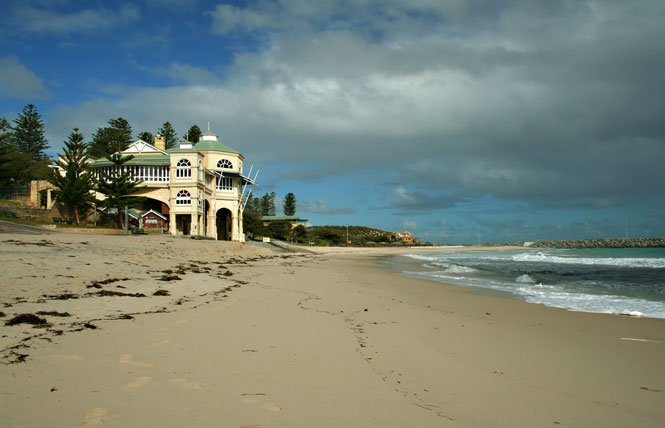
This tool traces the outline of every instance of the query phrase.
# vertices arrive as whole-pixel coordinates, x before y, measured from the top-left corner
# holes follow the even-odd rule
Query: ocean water
[[[665,249],[592,249],[558,250],[528,249],[509,251],[479,251],[417,254],[416,250],[407,256],[417,261],[418,268],[403,271],[404,275],[432,280],[460,286],[477,288],[498,293],[506,293],[530,302],[577,311],[624,314],[657,318],[665,318]]]

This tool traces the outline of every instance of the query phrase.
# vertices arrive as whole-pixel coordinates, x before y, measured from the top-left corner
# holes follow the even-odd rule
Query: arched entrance
[[[202,228],[201,230],[204,236],[207,236],[209,232],[208,231],[208,217],[210,210],[210,204],[208,200],[204,200],[204,211],[202,221],[203,221]]]
[[[218,210],[216,216],[217,240],[223,240],[230,241],[232,236],[232,215],[230,210],[223,208]]]

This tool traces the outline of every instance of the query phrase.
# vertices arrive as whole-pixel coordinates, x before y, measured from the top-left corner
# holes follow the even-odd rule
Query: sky
[[[391,231],[411,231],[423,241],[451,244],[615,237],[665,236],[665,3],[661,0],[554,1],[550,0],[391,0],[245,1],[150,0],[138,1],[5,0],[0,23],[0,116],[12,121],[26,104],[33,103],[44,119],[50,154],[60,153],[71,129],[78,126],[87,138],[113,118],[127,118],[135,132],[154,132],[169,120],[181,137],[193,123],[218,135],[223,143],[243,153],[246,164],[260,170],[254,195],[295,193],[298,213],[313,225],[363,225]]]

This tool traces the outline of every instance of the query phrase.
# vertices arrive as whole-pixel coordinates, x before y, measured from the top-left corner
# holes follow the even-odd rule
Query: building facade
[[[249,194],[248,186],[254,184],[250,178],[243,175],[243,154],[221,143],[216,135],[207,133],[196,144],[186,141],[181,142],[178,148],[165,150],[163,137],[156,136],[153,144],[140,140],[134,142],[121,154],[134,156],[122,168],[141,181],[140,190],[132,195],[146,197],[142,207],[137,207],[142,213],[151,212],[159,214],[168,220],[164,222],[169,232],[174,235],[189,235],[244,242],[242,214],[245,199]],[[100,177],[102,171],[108,172],[115,167],[108,159],[99,159],[90,162],[93,173]],[[97,194],[98,199],[103,199],[105,195]]]

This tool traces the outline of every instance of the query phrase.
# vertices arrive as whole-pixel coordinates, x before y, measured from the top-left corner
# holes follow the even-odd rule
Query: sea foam
[[[518,262],[540,262],[560,264],[568,264],[589,265],[622,267],[651,268],[657,269],[665,268],[665,259],[659,258],[594,258],[572,257],[566,257],[550,255],[539,252],[537,253],[524,253],[513,255],[512,260]]]

